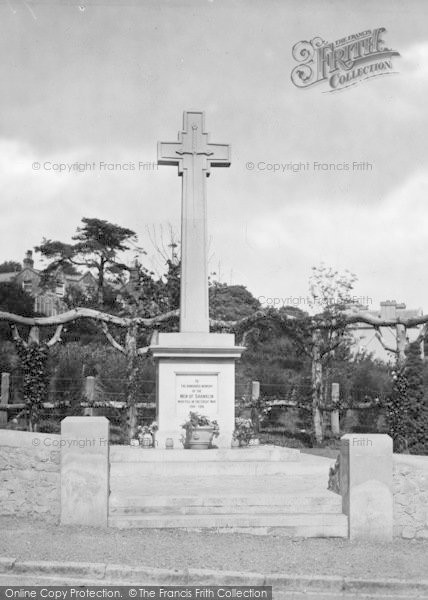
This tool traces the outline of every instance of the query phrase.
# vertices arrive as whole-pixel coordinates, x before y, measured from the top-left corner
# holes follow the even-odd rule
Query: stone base
[[[82,525],[102,527],[107,526],[108,512],[109,480],[109,421],[104,417],[67,417],[61,421],[61,525]]]
[[[172,439],[175,450],[183,447],[182,438],[185,433],[181,425],[187,420],[190,411],[197,412],[217,421],[220,429],[220,435],[212,441],[217,448],[230,448],[234,428],[235,410],[235,360],[240,358],[244,348],[235,346],[233,334],[187,333],[160,334],[151,348],[157,367],[157,418],[159,426],[156,438],[158,448],[165,448],[167,439]]]
[[[299,450],[272,446],[210,450],[146,450],[124,446],[111,446],[111,458],[109,512],[109,526],[117,528],[179,528],[183,530],[212,530],[231,533],[237,531],[248,534],[314,537],[347,537],[347,517],[342,514],[340,496],[326,490],[328,470],[332,462],[326,458],[300,454]]]
[[[351,540],[357,539],[383,541],[391,541],[393,534],[392,454],[392,439],[386,434],[347,434],[341,437],[340,462],[340,483],[343,505],[343,511],[349,518],[349,536]]]

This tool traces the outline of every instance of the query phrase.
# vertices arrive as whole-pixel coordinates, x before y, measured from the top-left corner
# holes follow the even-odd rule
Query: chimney
[[[32,257],[32,252],[31,250],[27,250],[25,257],[23,261],[23,268],[33,268],[34,266],[34,261]]]
[[[381,307],[380,314],[381,318],[387,320],[394,320],[397,316],[397,309],[405,309],[406,305],[403,303],[398,303],[394,300],[390,301],[389,300],[380,302],[380,309]]]

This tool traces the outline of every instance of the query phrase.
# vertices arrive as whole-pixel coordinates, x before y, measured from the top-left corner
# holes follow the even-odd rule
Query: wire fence
[[[111,424],[111,443],[128,443],[128,424],[127,379],[115,378],[82,377],[79,381],[74,378],[57,378],[49,382],[45,397],[38,410],[38,431],[48,433],[60,433],[61,421],[68,416],[106,416]],[[252,381],[237,381],[235,388],[236,414],[257,420],[257,428],[264,441],[286,445],[311,445],[312,418],[311,401],[312,385],[310,378],[302,378],[296,382],[280,383],[259,382],[260,396],[254,397]],[[326,385],[324,392],[324,405],[321,412],[324,432],[327,437],[338,437],[332,425],[332,412],[336,410],[336,417],[340,422],[340,432],[383,432],[387,430],[383,406],[385,398],[376,390],[354,389],[340,396],[340,405],[335,405],[331,385]],[[0,428],[29,430],[29,412],[23,398],[23,378],[15,375],[2,374],[0,412]],[[136,406],[136,416],[138,425],[149,425],[156,417],[156,384],[154,379],[140,379]]]

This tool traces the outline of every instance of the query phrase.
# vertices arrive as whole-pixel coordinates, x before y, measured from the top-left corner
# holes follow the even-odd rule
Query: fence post
[[[256,433],[259,433],[260,425],[259,413],[258,406],[258,402],[260,395],[260,381],[252,381],[251,394],[252,405],[251,414],[251,418],[254,429]]]
[[[336,408],[331,411],[331,429],[332,435],[339,435],[340,433],[339,410]],[[331,394],[332,406],[338,406],[339,402],[339,383],[332,383]]]
[[[252,381],[252,401],[256,401],[259,399],[260,395],[260,382],[258,381]]]
[[[2,407],[9,405],[10,383],[10,374],[4,371],[1,375],[1,390],[0,403]],[[7,424],[8,418],[8,414],[7,409],[0,409],[0,425]]]
[[[92,404],[94,400],[95,396],[95,376],[87,376],[85,379],[85,389],[84,393],[86,398],[88,402]],[[93,416],[94,410],[92,406],[85,408],[84,412],[85,416]]]

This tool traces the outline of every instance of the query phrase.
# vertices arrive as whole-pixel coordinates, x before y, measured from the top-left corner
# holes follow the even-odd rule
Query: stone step
[[[237,462],[249,462],[253,461],[264,462],[297,462],[301,460],[301,455],[298,449],[269,445],[257,446],[241,448],[227,448],[203,450],[175,449],[169,450],[158,448],[146,448],[112,445],[110,448],[110,461],[113,462],[176,463]]]
[[[278,514],[303,513],[315,514],[320,513],[333,513],[340,514],[342,510],[341,497],[330,492],[323,494],[314,495],[290,494],[283,495],[277,494],[273,495],[259,494],[240,496],[132,496],[125,497],[116,495],[110,496],[109,513],[114,514],[132,515],[143,514],[179,514],[183,515],[200,514],[274,513]]]
[[[308,496],[333,494],[327,490],[328,472],[293,475],[288,474],[262,475],[256,477],[231,475],[213,476],[173,476],[167,477],[145,476],[137,471],[131,476],[125,478],[119,469],[115,469],[110,478],[111,499],[117,504],[127,504],[129,497],[203,497],[201,498],[224,496],[244,497],[253,496],[287,496],[292,495]]]
[[[204,477],[225,476],[258,477],[269,475],[276,475],[283,474],[292,477],[308,475],[324,475],[328,481],[328,470],[323,464],[316,468],[312,465],[301,462],[261,461],[228,461],[222,462],[218,461],[206,462],[195,462],[111,462],[110,471],[112,479],[127,481],[139,479],[143,480],[148,477]]]
[[[170,515],[109,515],[109,527],[122,529],[171,528],[179,528],[188,530],[215,529],[224,532],[239,532],[264,535],[270,534],[303,537],[347,537],[347,517],[342,514],[307,514],[298,513],[294,514],[233,514],[211,515],[182,515],[178,514]]]

